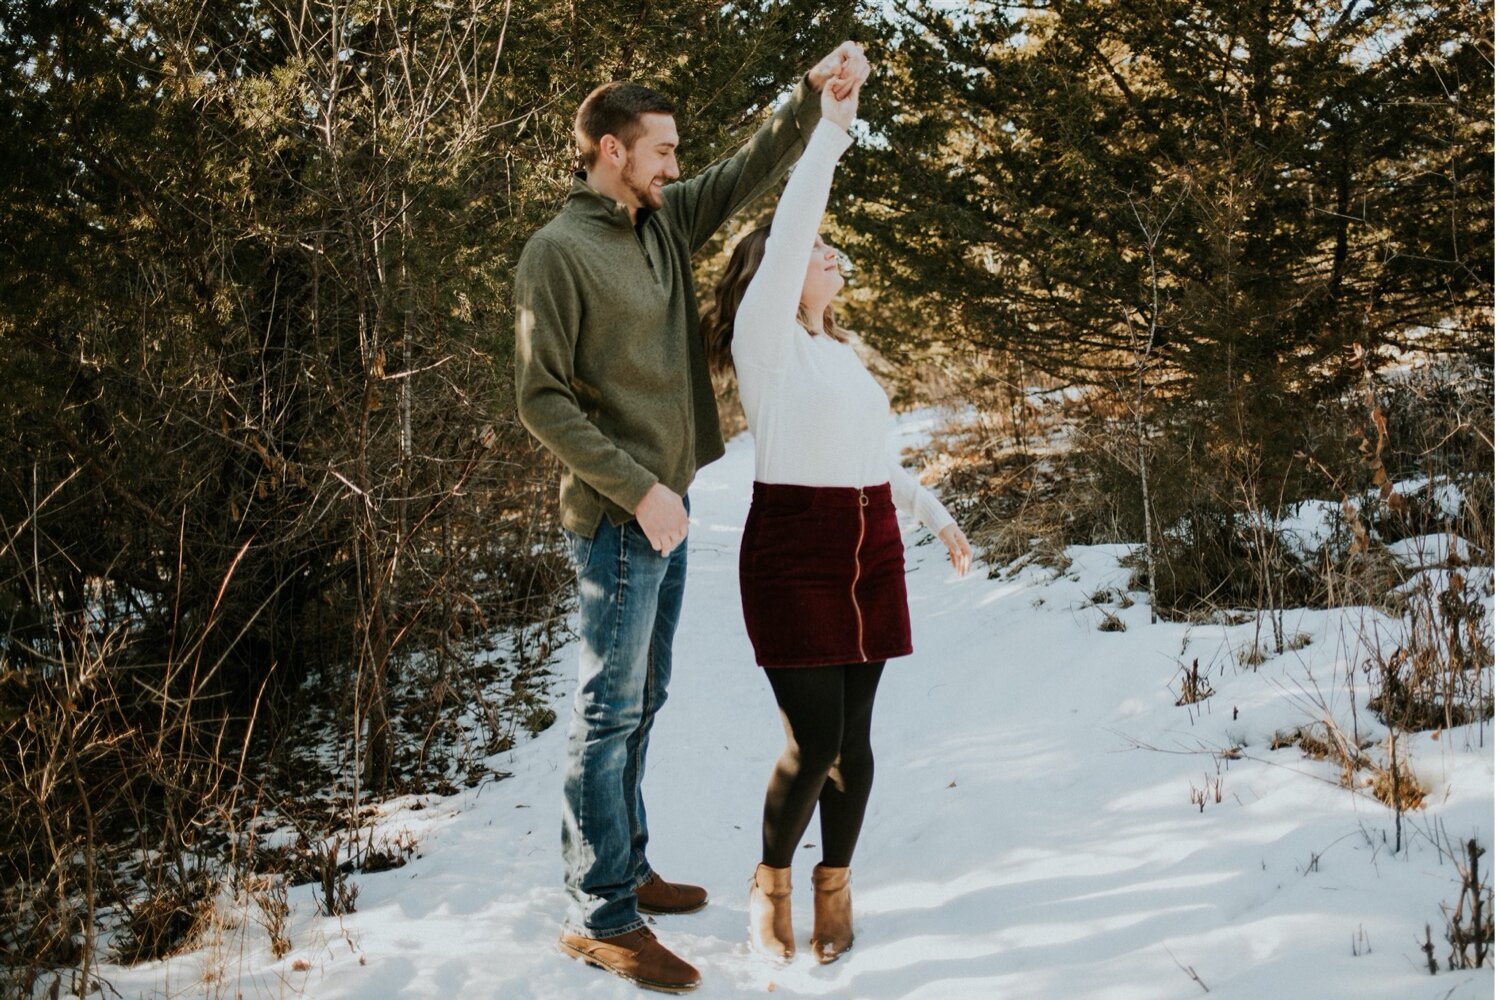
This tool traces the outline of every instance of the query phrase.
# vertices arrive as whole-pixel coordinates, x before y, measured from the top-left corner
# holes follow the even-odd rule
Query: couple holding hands
[[[663,880],[646,858],[647,826],[641,783],[652,722],[665,700],[686,573],[689,485],[698,469],[724,454],[710,372],[732,364],[755,445],[755,482],[740,555],[740,586],[746,629],[779,709],[787,741],[764,794],[761,859],[749,883],[750,940],[756,951],[783,962],[793,957],[791,858],[817,807],[823,856],[813,872],[811,947],[819,962],[833,961],[854,943],[849,870],[874,775],[869,723],[884,662],[912,652],[897,507],[939,534],[959,574],[970,565],[970,546],[946,509],[890,456],[888,400],[833,317],[831,303],[843,285],[836,251],[821,240],[818,227],[870,66],[860,46],[847,41],[818,63],[743,147],[694,177],[678,181],[674,105],[647,87],[619,82],[599,86],[580,105],[574,126],[582,165],[563,210],[526,243],[516,274],[516,376],[520,419],[562,461],[561,516],[579,582],[580,666],[567,742],[562,831],[563,878],[571,903],[559,944],[564,952],[649,988],[682,993],[699,985],[699,972],[656,940],[641,914],[692,912],[707,904],[703,887]],[[781,178],[796,163],[770,223],[740,239],[702,317],[694,293],[690,258],[726,220]]]

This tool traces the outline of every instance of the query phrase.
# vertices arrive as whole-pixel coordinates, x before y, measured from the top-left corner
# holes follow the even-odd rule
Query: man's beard
[[[628,156],[622,174],[622,179],[627,189],[638,198],[639,206],[657,210],[662,209],[663,203],[660,191],[652,187],[652,183],[656,178],[650,178],[643,185],[635,175],[635,165],[633,159]]]

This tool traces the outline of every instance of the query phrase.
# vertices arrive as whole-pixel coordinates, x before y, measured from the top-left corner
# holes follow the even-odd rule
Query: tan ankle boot
[[[818,961],[825,964],[833,961],[852,947],[854,938],[852,922],[852,901],[849,885],[850,871],[848,867],[832,868],[818,864],[813,871],[814,917],[811,944]]]
[[[791,868],[771,868],[763,863],[757,866],[753,875],[749,900],[749,925],[752,948],[763,955],[782,961],[791,959],[796,951],[791,916]]]

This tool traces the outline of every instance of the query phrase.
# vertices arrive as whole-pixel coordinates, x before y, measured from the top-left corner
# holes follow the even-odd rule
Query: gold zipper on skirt
[[[861,487],[859,493],[859,534],[856,546],[854,562],[854,574],[850,590],[851,600],[855,611],[857,645],[861,663],[867,660],[863,643],[863,617],[858,602],[856,589],[861,573],[860,553],[866,529],[865,509],[870,501]]]

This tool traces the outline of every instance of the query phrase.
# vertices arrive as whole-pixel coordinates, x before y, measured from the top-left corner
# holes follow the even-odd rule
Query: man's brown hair
[[[582,102],[575,118],[575,134],[581,166],[585,169],[592,167],[599,153],[600,142],[605,135],[613,135],[628,149],[643,132],[641,116],[648,113],[674,114],[676,108],[671,101],[660,93],[642,85],[616,80],[597,87]]]

